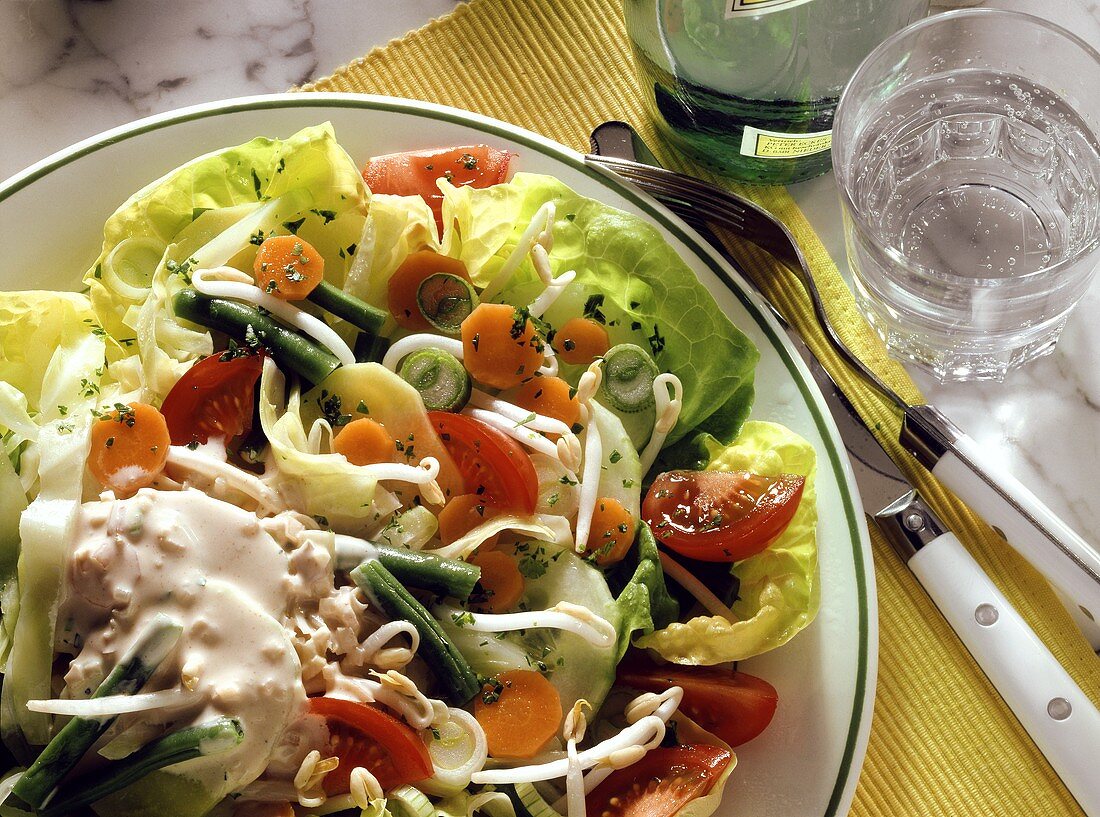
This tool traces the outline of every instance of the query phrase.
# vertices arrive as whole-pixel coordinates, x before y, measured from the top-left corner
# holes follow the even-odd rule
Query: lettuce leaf
[[[194,359],[211,351],[208,333],[186,329],[174,321],[169,306],[170,296],[187,283],[187,273],[195,266],[232,265],[249,271],[259,240],[274,233],[296,232],[326,256],[326,279],[340,286],[354,257],[370,198],[356,165],[339,145],[329,124],[304,129],[285,140],[258,138],[244,144],[206,154],[176,169],[131,196],[105,223],[102,253],[85,276],[94,312],[112,342],[108,352],[118,380],[128,388],[143,387],[148,397],[163,397]]]
[[[42,409],[41,402],[43,378],[58,348],[70,349],[98,328],[89,300],[85,295],[76,293],[40,291],[0,292],[0,380],[11,384],[24,395],[30,408],[35,411]],[[103,364],[101,354],[97,365]]]
[[[737,440],[731,446],[710,445],[710,471],[746,470],[770,476],[786,473],[802,474],[806,481],[800,505],[787,529],[765,551],[733,565],[732,572],[739,582],[739,597],[730,609],[738,620],[735,624],[714,616],[702,616],[658,630],[637,640],[637,646],[652,649],[669,661],[684,664],[710,665],[748,658],[784,644],[815,619],[819,604],[816,533],[817,514],[815,485],[816,457],[812,444],[780,424],[760,421],[746,421]]]
[[[622,617],[617,646],[617,661],[621,659],[629,647],[634,633],[638,632],[647,635],[666,627],[679,617],[679,603],[669,594],[665,583],[656,541],[648,525],[642,521],[639,531],[636,546],[626,560],[620,563],[608,575],[609,584],[614,588],[618,586],[623,587],[615,601]]]
[[[483,190],[444,190],[446,211],[460,224],[461,242],[446,235],[444,243],[476,269],[475,282],[485,283],[507,258],[539,207],[550,200],[555,203],[554,245],[550,257],[554,275],[576,269],[577,277],[544,316],[550,327],[561,327],[568,319],[584,314],[605,324],[612,344],[632,342],[652,352],[660,370],[676,374],[684,384],[683,411],[667,442],[672,445],[721,409],[723,421],[714,428],[720,441],[727,444],[737,432],[736,421],[747,413],[757,351],[749,339],[732,325],[691,270],[653,226],[642,219],[579,195],[554,177],[518,173],[511,182]],[[529,261],[525,261],[502,294],[502,299],[517,306],[528,305],[543,289]],[[576,383],[580,367],[562,365],[564,376]],[[465,231],[474,230],[479,238],[476,252],[470,249]],[[479,260],[499,241],[492,256],[478,267]],[[512,224],[510,233],[495,227],[500,224]]]

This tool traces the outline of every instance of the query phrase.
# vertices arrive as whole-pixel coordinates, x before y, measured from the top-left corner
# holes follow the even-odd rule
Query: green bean
[[[357,337],[353,351],[356,361],[360,363],[372,362],[381,363],[390,346],[390,341],[385,337],[369,332],[360,332]]]
[[[458,412],[464,407],[471,393],[471,384],[469,375],[461,362],[448,352],[433,348],[426,348],[415,351],[404,358],[399,370],[400,377],[418,390],[426,409]]]
[[[322,281],[307,297],[309,301],[364,331],[377,334],[388,316],[386,312],[373,306],[354,296],[339,289],[326,281]]]
[[[378,545],[378,561],[403,584],[464,600],[468,599],[480,577],[481,568],[460,560],[451,559],[398,547]]]
[[[93,718],[73,717],[51,740],[13,788],[13,793],[28,804],[37,808],[42,806],[54,792],[58,784],[76,765],[88,750],[111,725],[116,718]],[[164,614],[157,614],[107,677],[100,684],[91,697],[96,699],[114,695],[129,695],[138,692],[174,647],[183,631],[181,625]]]
[[[438,622],[430,614],[397,580],[380,562],[371,560],[354,569],[350,575],[355,582],[370,598],[375,600],[390,618],[400,619],[411,622],[420,634],[420,647],[419,651],[444,687],[446,700],[455,705],[464,705],[480,690],[476,675],[457,648],[447,638]]]
[[[280,367],[295,372],[310,382],[316,384],[321,382],[340,365],[338,359],[327,350],[275,321],[270,315],[262,313],[254,308],[231,300],[205,296],[192,289],[184,289],[175,295],[173,304],[176,315],[197,324],[221,331],[252,347],[259,346],[266,348]]]
[[[145,746],[124,759],[114,762],[104,770],[92,772],[64,787],[57,798],[38,814],[42,817],[59,817],[95,802],[130,785],[153,771],[199,757],[219,754],[235,748],[243,740],[244,732],[239,720],[223,717],[206,723],[181,729],[165,736]]]

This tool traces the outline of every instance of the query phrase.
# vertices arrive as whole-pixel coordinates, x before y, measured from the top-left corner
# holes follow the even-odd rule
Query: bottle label
[[[783,133],[760,129],[750,126],[745,126],[742,138],[740,151],[742,155],[766,159],[787,159],[804,157],[829,150],[832,142],[831,130],[800,134]]]
[[[726,19],[737,16],[752,14],[762,14],[794,7],[811,1],[809,0],[727,0],[727,7],[725,15]]]

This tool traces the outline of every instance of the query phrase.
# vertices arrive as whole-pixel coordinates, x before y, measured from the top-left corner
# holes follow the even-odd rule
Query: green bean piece
[[[355,296],[341,290],[326,281],[322,281],[307,297],[309,301],[364,331],[377,334],[388,317],[388,313],[371,305]]]
[[[391,344],[389,340],[383,336],[364,331],[358,334],[353,351],[356,361],[360,363],[374,362],[381,363]]]
[[[415,351],[404,358],[399,370],[399,376],[415,388],[419,392],[426,409],[457,412],[463,408],[470,397],[471,383],[469,375],[461,362],[448,352],[438,349],[426,348]]]
[[[181,729],[150,743],[124,759],[114,762],[104,770],[89,773],[67,785],[60,791],[58,797],[39,813],[41,817],[60,817],[80,808],[96,802],[128,786],[156,770],[199,757],[218,754],[231,750],[240,744],[245,734],[239,720],[223,717],[206,723]]]
[[[378,545],[378,560],[401,584],[464,600],[468,599],[480,577],[481,569],[475,565],[459,560],[411,550],[406,548]]]
[[[431,615],[380,562],[371,560],[351,571],[351,578],[366,593],[368,598],[376,601],[390,618],[400,619],[411,622],[419,633],[421,641],[419,651],[442,684],[446,699],[453,705],[460,706],[468,702],[480,689],[476,675],[457,648],[450,642],[439,624]]]
[[[13,788],[13,794],[35,808],[41,807],[51,796],[60,782],[76,765],[88,750],[111,725],[116,718],[91,718],[73,717],[51,740]],[[114,695],[129,695],[138,692],[175,646],[182,632],[182,625],[165,615],[159,614],[154,617],[120,661],[96,689],[91,698],[96,699]]]
[[[435,273],[421,282],[417,292],[417,302],[421,312],[427,321],[437,330],[452,336],[458,336],[461,324],[477,306],[479,301],[471,284],[461,277],[447,273]]]
[[[339,360],[323,347],[278,323],[269,315],[249,306],[230,300],[205,296],[190,288],[179,291],[174,297],[173,304],[176,316],[206,327],[220,331],[252,347],[265,347],[280,367],[295,372],[311,383],[318,384],[340,365]]]

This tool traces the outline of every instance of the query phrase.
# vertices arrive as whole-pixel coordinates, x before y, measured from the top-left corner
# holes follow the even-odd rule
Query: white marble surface
[[[454,7],[454,0],[89,0],[0,0],[0,119],[4,124],[4,146],[0,156],[0,179],[81,138],[142,116],[198,102],[255,93],[284,91],[288,86],[317,77]],[[942,386],[917,375],[927,394],[1092,542],[1100,537],[1100,386],[1100,367],[1094,351],[1100,347],[1100,280],[1072,318],[1057,352],[999,384]],[[794,188],[794,193],[843,268],[844,256],[835,186],[830,175]],[[1052,17],[1100,46],[1100,8],[1095,0],[986,0],[985,5],[1005,5]]]

